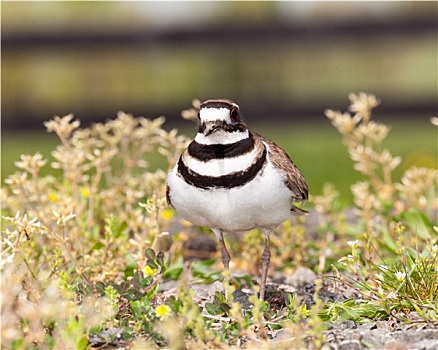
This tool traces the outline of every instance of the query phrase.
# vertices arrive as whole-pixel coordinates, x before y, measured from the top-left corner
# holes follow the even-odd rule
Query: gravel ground
[[[352,321],[344,321],[331,325],[325,333],[326,343],[323,347],[324,350],[348,350],[371,349],[398,350],[438,350],[438,323],[432,324],[424,324],[414,312],[408,316],[413,322],[407,325],[396,320],[368,322],[364,324],[359,324]],[[317,277],[313,271],[304,267],[299,267],[292,276],[279,276],[271,280],[267,287],[267,294],[266,298],[272,308],[279,309],[285,306],[284,297],[284,292],[293,292],[310,307],[313,302],[313,297],[315,290],[315,281]],[[326,281],[319,295],[321,299],[328,302],[341,301],[355,296],[355,292],[350,289],[338,285],[334,287],[333,283]],[[216,243],[214,239],[206,235],[202,235],[190,242],[190,247],[186,246],[184,251],[194,253],[195,260],[203,257],[195,256],[199,251],[214,254],[216,247]],[[194,285],[190,288],[195,290],[200,305],[212,300],[215,292],[223,288],[221,283],[217,282],[210,285]],[[242,308],[252,307],[247,298],[255,292],[248,290],[237,290],[234,295],[234,299],[242,304]],[[294,337],[282,329],[271,336],[273,342],[287,341],[289,337]],[[319,218],[317,214],[311,212],[306,221],[308,232],[312,232],[312,228],[317,225]],[[352,211],[346,211],[347,220],[352,223],[356,222],[356,217]],[[185,256],[186,261],[190,261],[190,253],[189,257]]]
[[[324,349],[343,350],[376,349],[400,350],[404,349],[419,350],[434,350],[438,349],[438,328],[436,327],[423,325],[418,327],[399,324],[393,324],[383,321],[371,322],[359,325],[351,321],[344,321],[333,326],[325,335],[327,340]]]
[[[402,323],[395,320],[368,322],[364,324],[359,324],[352,321],[344,321],[333,324],[325,333],[326,342],[323,346],[322,350],[350,350],[373,349],[400,350],[410,349],[415,350],[438,350],[438,324],[433,325],[416,322],[421,319],[413,313],[409,315],[414,322],[408,325]],[[271,309],[282,309],[285,305],[284,292],[295,292],[300,299],[310,307],[313,302],[316,275],[309,269],[301,267],[291,276],[275,279],[268,283],[266,300],[270,303]],[[223,289],[222,282],[216,282],[209,285],[203,284],[195,284],[191,286],[198,304],[203,306],[207,302],[212,302],[215,292]],[[354,295],[353,291],[348,289],[339,290],[339,285],[336,289],[331,281],[325,281],[318,297],[325,301],[341,301]],[[248,299],[255,291],[247,289],[234,291],[233,297],[235,301],[241,303],[243,309],[248,309],[252,306]],[[273,343],[286,342],[295,335],[289,333],[284,328],[270,335]],[[165,281],[160,288],[164,293],[171,293],[178,284],[174,281]]]

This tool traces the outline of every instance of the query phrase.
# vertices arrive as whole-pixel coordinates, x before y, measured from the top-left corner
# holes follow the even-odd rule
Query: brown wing
[[[304,177],[285,151],[280,147],[270,140],[260,135],[252,133],[257,136],[270,147],[269,154],[270,159],[274,166],[284,171],[287,176],[286,184],[288,188],[293,192],[293,201],[301,202],[308,199],[308,186]]]

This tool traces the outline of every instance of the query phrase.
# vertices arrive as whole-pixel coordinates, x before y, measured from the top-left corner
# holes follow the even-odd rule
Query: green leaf
[[[346,307],[342,307],[340,308],[344,311],[343,312],[342,318],[347,319],[355,320],[359,318],[359,314],[352,309],[353,308],[348,307],[344,306]]]
[[[123,281],[119,284],[114,284],[113,286],[120,295],[122,295],[126,293],[128,291],[130,287],[128,283],[124,281]]]
[[[397,244],[392,238],[388,231],[389,230],[384,229],[383,232],[383,242],[380,243],[380,246],[387,249],[390,252],[395,254],[397,251],[399,247],[398,248]],[[382,243],[385,242],[384,244]]]
[[[119,227],[113,227],[113,230],[115,234],[115,238],[119,238],[128,226],[126,222],[124,221],[117,226]]]
[[[405,211],[400,215],[406,223],[411,229],[415,233],[422,239],[425,240],[430,239],[431,234],[432,230],[432,225],[428,218],[419,210],[415,208],[410,209]]]
[[[11,348],[14,349],[19,349],[23,348],[23,345],[25,341],[23,338],[18,339],[12,340],[11,344]]]
[[[164,253],[160,251],[157,256],[157,258],[156,260],[161,269],[160,273],[163,273],[165,271],[166,267],[164,261]]]
[[[127,263],[124,273],[125,277],[129,277],[133,276],[136,269],[137,269],[136,262],[135,258],[130,254],[128,254],[126,255]]]
[[[154,250],[150,248],[148,248],[147,250],[146,248],[145,255],[146,257],[151,260],[154,261],[156,257],[156,254]]]
[[[211,303],[207,303],[206,302],[205,307],[207,311],[210,315],[218,315],[223,313],[223,312],[220,307]]]
[[[77,292],[82,295],[85,296],[91,295],[93,291],[91,287],[91,286],[86,283],[81,283],[77,285]]]
[[[277,323],[272,323],[268,326],[274,330],[278,330],[283,328],[283,326],[281,324]]]
[[[225,297],[226,296],[221,293],[222,292],[216,291],[215,294],[215,300],[216,300],[220,303],[226,303],[227,301]]]
[[[102,242],[98,242],[92,246],[91,251],[99,250],[103,248],[104,246],[104,244]]]
[[[130,289],[124,296],[127,300],[134,301],[141,299],[144,295],[138,291],[133,289]]]
[[[85,350],[87,348],[88,342],[88,338],[84,336],[85,337],[83,337],[78,341],[77,345],[77,349],[80,350]]]
[[[147,264],[149,266],[153,269],[157,269],[158,267],[157,263],[153,260],[148,259]]]
[[[95,284],[95,287],[97,291],[98,291],[100,296],[101,296],[105,295],[105,289],[106,287],[104,283],[100,281]]]
[[[231,308],[231,306],[226,303],[220,303],[219,308],[220,306],[220,308],[223,312],[224,313],[228,313]]]
[[[54,349],[56,343],[55,339],[51,336],[47,334],[46,335],[44,341],[48,348],[50,349]]]
[[[154,285],[155,286],[151,288],[151,289],[146,292],[146,294],[145,294],[147,299],[150,300],[155,296],[158,290],[159,285],[158,283]],[[149,285],[151,284],[150,282]]]
[[[198,282],[209,283],[211,283],[221,279],[222,275],[221,271],[212,271],[208,268],[211,267],[216,261],[213,259],[210,259],[192,264],[191,269],[193,276],[199,278]]]
[[[252,277],[248,275],[243,275],[245,276],[231,276],[231,279],[233,283],[235,283],[238,289],[242,289],[244,287],[252,288],[254,285],[252,279]]]
[[[174,310],[176,314],[179,314],[182,306],[182,303],[180,299],[172,295],[172,296],[169,297],[167,301],[171,306]]]
[[[167,268],[168,269],[164,272],[163,277],[164,278],[175,280],[178,280],[183,272],[184,268],[183,266],[182,257],[176,262],[176,263]]]

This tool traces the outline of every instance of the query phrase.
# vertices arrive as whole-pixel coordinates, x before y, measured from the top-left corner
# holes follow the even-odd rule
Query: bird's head
[[[248,136],[248,132],[247,127],[241,117],[238,105],[232,101],[227,99],[215,99],[213,100],[207,100],[202,103],[199,108],[198,119],[199,117],[199,127],[197,136],[198,142],[211,144],[218,143],[230,143]]]

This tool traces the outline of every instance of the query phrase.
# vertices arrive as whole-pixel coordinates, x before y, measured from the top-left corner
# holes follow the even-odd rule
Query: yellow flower
[[[146,275],[151,276],[155,275],[156,271],[157,270],[152,268],[148,265],[146,265],[143,270],[143,271]]]
[[[85,187],[81,187],[80,190],[81,193],[83,197],[87,198],[91,195],[90,194],[89,190]]]
[[[168,316],[170,314],[171,310],[169,306],[163,304],[158,306],[157,306],[155,310],[156,313],[159,318],[164,318]]]
[[[58,198],[55,193],[50,193],[48,197],[51,202],[57,202]]]
[[[171,219],[173,217],[174,211],[172,209],[168,208],[162,211],[162,217],[167,220]]]

